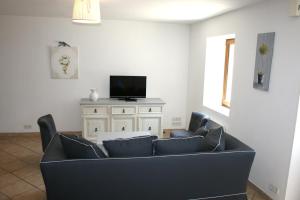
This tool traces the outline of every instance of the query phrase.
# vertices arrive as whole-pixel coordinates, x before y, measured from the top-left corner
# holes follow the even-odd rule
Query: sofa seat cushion
[[[74,135],[68,136],[61,134],[60,135],[61,140],[63,147],[63,148],[68,159],[94,159],[105,158],[106,156],[103,152],[96,144],[85,139]]]
[[[173,138],[182,138],[189,137],[193,136],[193,132],[184,130],[173,130],[172,132],[171,130],[170,137]]]
[[[110,140],[105,140],[103,141],[103,145],[107,151],[110,158],[111,157],[143,157],[152,156],[153,154],[153,150],[152,141],[158,138],[156,137],[158,136],[140,136],[138,137],[129,138]]]
[[[205,137],[205,140],[208,146],[210,147],[211,151],[224,151],[225,149],[225,135],[223,127],[218,127],[220,128],[211,129],[208,131]]]
[[[207,145],[203,136],[192,136],[194,137],[179,138],[161,139],[153,141],[154,145],[154,149],[155,155],[167,155],[195,153],[197,152],[208,151],[210,150],[210,146]]]

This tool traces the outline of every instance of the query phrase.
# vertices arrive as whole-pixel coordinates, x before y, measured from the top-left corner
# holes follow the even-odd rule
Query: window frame
[[[227,107],[225,108],[230,108],[230,102],[226,101],[227,96],[228,78],[228,69],[230,54],[230,49],[231,45],[235,45],[235,38],[228,38],[230,39],[226,39],[226,44],[225,57],[224,74],[223,87],[222,102],[222,106]]]

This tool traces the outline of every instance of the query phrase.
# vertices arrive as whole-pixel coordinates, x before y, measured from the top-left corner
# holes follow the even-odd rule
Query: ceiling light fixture
[[[97,24],[101,23],[100,7],[100,3],[99,0],[74,0],[73,14],[72,21],[76,23],[91,24]]]

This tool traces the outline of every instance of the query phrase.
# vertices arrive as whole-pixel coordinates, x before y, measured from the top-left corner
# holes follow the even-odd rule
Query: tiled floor
[[[42,152],[41,143],[39,135],[33,134],[26,134],[24,135],[18,134],[14,136],[8,135],[0,135],[0,200],[46,200],[45,188],[44,186],[42,177],[39,168],[39,162],[42,156]],[[256,192],[254,187],[250,186],[248,188],[248,200],[267,200],[260,193]]]
[[[6,200],[10,199],[19,200],[46,200],[45,189],[42,177],[39,168],[39,162],[41,158],[42,154],[41,143],[39,136],[30,134],[25,136],[0,136],[0,200]]]

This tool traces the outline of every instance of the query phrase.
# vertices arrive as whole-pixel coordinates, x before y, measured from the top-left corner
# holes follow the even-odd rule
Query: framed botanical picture
[[[271,70],[273,55],[274,45],[275,35],[274,31],[270,33],[262,33],[258,34],[257,42],[256,59],[254,74],[253,87],[260,90],[267,91],[269,90],[269,86]]]
[[[78,79],[78,48],[76,47],[51,47],[51,77],[54,79]]]

